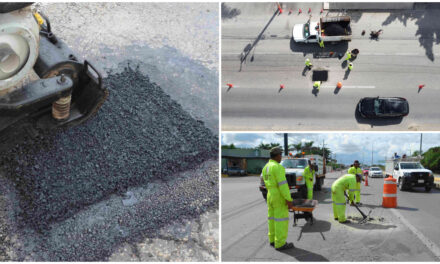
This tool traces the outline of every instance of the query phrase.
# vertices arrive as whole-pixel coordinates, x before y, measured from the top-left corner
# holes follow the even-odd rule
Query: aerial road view
[[[440,129],[440,117],[437,112],[440,95],[438,86],[440,67],[440,20],[440,3],[378,3],[318,3],[226,3],[221,6],[222,76],[221,82],[222,120],[222,130],[228,131],[309,130],[379,130],[422,131]]]
[[[274,262],[279,261],[310,261],[401,262],[440,261],[439,202],[440,192],[440,133],[324,133],[223,133],[221,138],[222,200],[222,261]]]
[[[0,261],[219,261],[219,256],[218,74],[219,3],[72,3],[0,3]]]

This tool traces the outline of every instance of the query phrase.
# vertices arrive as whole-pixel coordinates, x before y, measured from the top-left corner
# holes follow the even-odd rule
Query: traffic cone
[[[284,89],[285,88],[284,84],[281,84],[280,87],[280,89]]]
[[[323,9],[321,7],[320,14],[324,13],[323,12]]]
[[[303,13],[302,12],[302,9],[300,7],[298,13],[299,14]]]
[[[337,83],[337,88],[340,89],[342,88],[342,83],[340,82]]]
[[[366,174],[365,185],[366,186],[368,186],[368,174]]]
[[[292,9],[290,7],[288,15],[292,14]]]
[[[278,5],[277,3],[279,12],[281,15],[283,11],[279,3]]]
[[[422,84],[417,87],[420,89],[424,88],[424,86],[426,85]]]
[[[311,13],[311,8],[309,8],[308,11],[308,13]]]
[[[229,83],[225,84],[227,85],[229,89],[233,88],[233,84]]]

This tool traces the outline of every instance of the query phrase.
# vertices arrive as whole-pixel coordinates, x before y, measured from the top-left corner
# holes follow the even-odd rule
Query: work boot
[[[346,220],[342,222],[339,223],[344,224],[348,224],[352,222],[350,220]]]
[[[294,248],[294,247],[293,243],[287,242],[281,247],[280,248],[276,248],[276,250],[281,251],[281,250],[285,250],[289,249]]]
[[[338,221],[338,218],[334,218],[335,221]]]
[[[270,246],[273,247],[274,247],[274,242],[270,243]]]
[[[361,206],[363,204],[361,202],[357,202],[356,205]]]

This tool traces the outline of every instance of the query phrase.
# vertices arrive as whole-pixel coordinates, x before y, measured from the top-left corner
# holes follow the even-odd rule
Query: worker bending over
[[[284,250],[294,247],[293,243],[288,243],[286,242],[288,231],[289,209],[292,205],[292,200],[288,184],[285,175],[285,168],[280,163],[282,150],[277,147],[270,149],[270,159],[263,169],[262,173],[265,185],[268,191],[267,197],[268,215],[268,226],[269,230],[268,234],[270,245],[275,247],[278,250]]]
[[[356,174],[357,175],[350,174],[346,174],[335,181],[332,185],[331,189],[332,193],[333,209],[334,219],[342,223],[349,223],[350,221],[346,219],[345,214],[346,204],[345,195],[345,191],[348,191],[349,195],[349,200],[352,206],[354,203],[354,190],[356,187],[356,183],[360,183],[362,175]]]
[[[349,174],[357,174],[362,175],[363,173],[362,169],[360,168],[360,164],[358,160],[355,160],[352,167],[349,168],[348,171]],[[360,193],[361,183],[357,183],[355,190],[355,200],[356,204],[361,205],[360,201],[361,199]],[[361,179],[362,181],[362,177],[361,175]]]

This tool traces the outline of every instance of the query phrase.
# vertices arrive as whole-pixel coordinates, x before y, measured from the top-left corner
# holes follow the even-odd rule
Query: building
[[[228,168],[237,167],[247,172],[247,174],[260,174],[263,168],[270,158],[270,151],[262,149],[221,149],[222,161],[222,172],[227,172]]]

